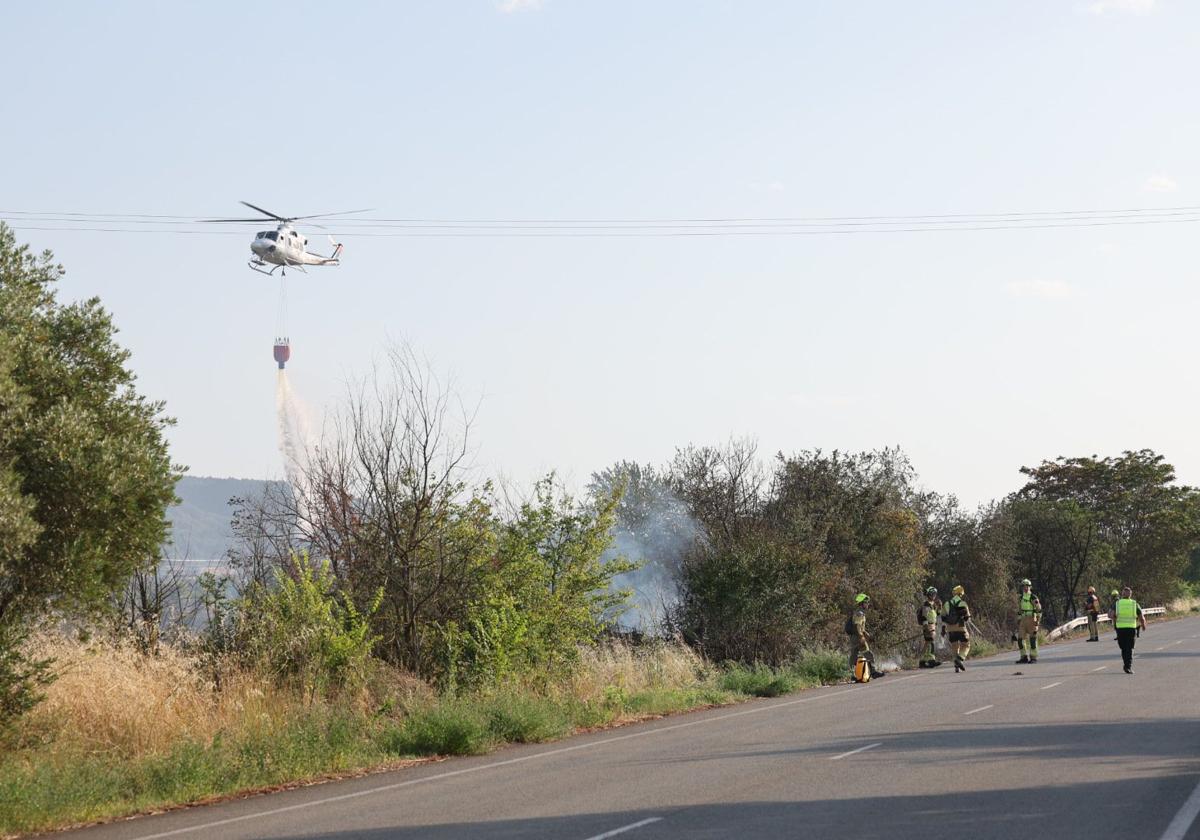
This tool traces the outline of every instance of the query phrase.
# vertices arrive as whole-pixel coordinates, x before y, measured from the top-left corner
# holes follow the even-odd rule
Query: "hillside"
[[[236,497],[250,497],[260,494],[269,483],[264,480],[184,476],[179,482],[175,491],[181,502],[168,510],[167,517],[172,526],[171,544],[165,549],[168,557],[188,560],[215,560],[223,557],[232,540],[230,500]]]

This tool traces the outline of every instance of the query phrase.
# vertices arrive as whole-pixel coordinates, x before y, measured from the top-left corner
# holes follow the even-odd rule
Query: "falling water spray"
[[[307,408],[297,396],[291,386],[286,371],[281,367],[277,372],[276,396],[277,422],[280,454],[283,460],[285,475],[292,486],[297,486],[305,473],[308,465],[308,455],[313,443]]]

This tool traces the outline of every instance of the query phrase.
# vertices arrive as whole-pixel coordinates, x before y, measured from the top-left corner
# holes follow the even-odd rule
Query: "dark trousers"
[[[1121,650],[1123,662],[1126,668],[1131,667],[1136,637],[1136,628],[1117,628],[1116,631],[1118,644]]]

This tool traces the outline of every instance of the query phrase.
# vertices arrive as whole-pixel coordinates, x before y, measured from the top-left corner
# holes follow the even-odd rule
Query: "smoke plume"
[[[651,634],[662,633],[669,613],[678,602],[677,571],[686,552],[702,534],[701,530],[684,503],[664,487],[659,486],[654,493],[643,494],[637,501],[636,511],[624,510],[612,532],[613,541],[606,555],[606,560],[619,556],[641,563],[641,568],[618,576],[613,580],[613,588],[633,590],[629,609],[621,616],[620,624]]]

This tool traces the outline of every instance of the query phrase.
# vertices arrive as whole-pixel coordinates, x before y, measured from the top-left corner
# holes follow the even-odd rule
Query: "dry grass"
[[[634,648],[619,642],[595,648],[582,648],[579,662],[570,680],[568,689],[571,696],[582,702],[602,700],[616,690],[628,695],[651,691],[690,689],[709,680],[713,674],[712,667],[689,648],[681,644],[665,643]]]
[[[284,719],[294,712],[298,699],[276,689],[254,675],[238,672],[217,693],[195,658],[164,645],[156,656],[146,656],[131,645],[107,640],[85,644],[58,636],[44,635],[34,640],[32,653],[40,657],[53,657],[58,678],[46,691],[46,700],[34,709],[23,723],[25,740],[53,741],[58,748],[91,755],[111,755],[127,758],[165,752],[183,740],[210,741],[216,733],[258,728],[276,719]]]
[[[544,741],[584,729],[744,699],[746,695],[720,687],[720,672],[683,645],[666,643],[634,647],[619,643],[583,650],[569,678],[554,684],[509,685],[479,694],[438,697],[426,684],[380,664],[353,697],[313,698],[273,684],[254,672],[225,668],[218,691],[200,659],[166,645],[153,657],[109,638],[87,643],[48,634],[34,640],[32,654],[55,658],[59,679],[48,688],[46,700],[20,721],[15,740],[0,750],[0,835],[50,828],[368,767],[415,755],[485,752],[498,743]]]
[[[1168,604],[1167,607],[1169,613],[1187,613],[1197,610],[1200,606],[1200,597],[1185,596],[1177,599]]]

